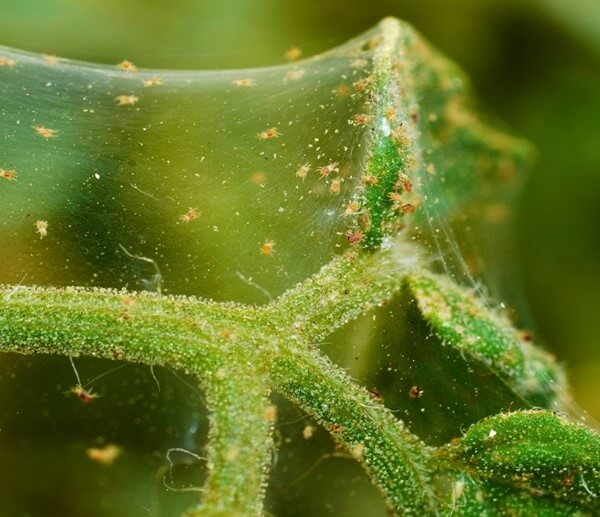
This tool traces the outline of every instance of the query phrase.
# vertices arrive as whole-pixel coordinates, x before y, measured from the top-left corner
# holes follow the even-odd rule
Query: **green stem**
[[[208,446],[209,475],[205,484],[203,514],[261,514],[263,486],[271,450],[269,433],[271,425],[265,418],[267,388],[262,378],[248,368],[235,352],[229,353],[217,335],[219,329],[207,324],[205,318],[210,315],[214,322],[228,322],[228,307],[219,308],[213,304],[151,295],[99,290],[94,291],[17,288],[0,290],[0,349],[4,352],[57,354],[67,356],[85,355],[152,365],[167,366],[198,375],[203,382],[211,415],[211,427]]]

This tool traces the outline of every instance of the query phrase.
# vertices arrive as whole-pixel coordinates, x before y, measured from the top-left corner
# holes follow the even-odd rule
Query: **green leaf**
[[[462,474],[456,474],[455,481],[464,483],[465,475],[473,476],[475,481],[470,489],[483,490],[483,494],[467,505],[483,504],[486,498],[491,499],[493,506],[505,512],[518,508],[521,515],[535,507],[550,514],[571,514],[577,509],[590,514],[600,511],[600,436],[593,430],[566,418],[549,412],[530,410],[490,417],[472,426],[463,437],[438,453],[438,461],[441,457]]]
[[[493,308],[473,290],[462,287],[445,277],[425,272],[409,274],[405,280],[407,288],[416,301],[423,316],[445,345],[458,349],[468,361],[482,363],[499,377],[517,394],[531,405],[551,408],[566,407],[568,400],[567,389],[564,373],[552,356],[535,346],[518,332],[506,316],[497,308]]]

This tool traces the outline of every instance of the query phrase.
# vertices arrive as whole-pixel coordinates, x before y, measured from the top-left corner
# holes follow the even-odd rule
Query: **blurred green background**
[[[29,50],[102,63],[116,63],[126,58],[141,67],[201,69],[251,67],[283,62],[285,49],[297,44],[306,56],[328,49],[369,28],[384,16],[392,15],[407,20],[439,48],[465,68],[481,98],[491,111],[536,145],[541,155],[521,197],[516,232],[515,278],[521,275],[522,290],[538,335],[567,366],[577,401],[594,416],[600,419],[600,400],[597,389],[600,376],[600,321],[597,317],[600,280],[600,145],[600,3],[596,0],[508,0],[372,0],[368,3],[351,0],[289,2],[270,0],[20,0],[0,0],[0,44]]]

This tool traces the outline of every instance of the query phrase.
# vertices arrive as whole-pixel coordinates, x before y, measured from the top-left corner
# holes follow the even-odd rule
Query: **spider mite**
[[[371,174],[366,174],[362,176],[361,180],[364,184],[371,185],[377,185],[379,181],[378,177]]]
[[[341,186],[341,179],[337,178],[333,180],[332,181],[330,185],[330,193],[332,194],[336,194],[340,192]]]
[[[350,245],[354,245],[361,242],[364,237],[364,234],[360,231],[359,230],[355,231],[349,230],[346,234],[346,236],[347,240]]]
[[[349,202],[345,209],[344,214],[344,216],[350,216],[356,214],[360,209],[361,208],[359,203],[355,201],[350,201],[352,202]]]
[[[59,63],[60,59],[58,56],[54,55],[44,55],[44,59],[46,63],[47,64],[53,66]]]
[[[369,390],[369,392],[372,398],[379,401],[383,400],[381,393],[376,387],[373,387],[373,388]]]
[[[77,384],[70,389],[71,393],[75,394],[82,402],[86,403],[90,403],[94,400],[100,396],[94,393],[90,390],[86,390],[81,384]]]
[[[413,399],[419,398],[423,395],[424,391],[423,389],[418,386],[415,385],[410,388],[408,392],[409,397]]]
[[[353,85],[358,92],[362,93],[366,91],[369,86],[372,80],[368,77],[360,80],[354,83],[354,85]]]
[[[108,444],[103,447],[94,447],[86,449],[86,454],[91,460],[104,465],[110,465],[121,455],[122,449],[118,446],[114,444]]]
[[[304,164],[298,168],[296,172],[296,176],[304,180],[307,176],[307,175],[310,170],[310,165],[308,164]]]
[[[333,90],[333,93],[339,98],[344,98],[348,96],[350,92],[349,88],[346,84],[342,84]]]
[[[151,87],[158,86],[163,84],[162,79],[162,78],[156,76],[145,80],[141,80],[144,87]]]
[[[263,255],[268,256],[272,255],[274,253],[274,249],[275,243],[272,241],[265,241],[261,247],[259,252]]]
[[[284,53],[285,60],[286,58],[288,61],[292,61],[296,60],[301,57],[302,53],[301,49],[295,46],[290,48]]]
[[[276,406],[272,404],[266,407],[264,412],[265,420],[269,422],[275,422],[277,418],[277,406]]]
[[[132,62],[127,60],[124,60],[115,66],[125,71],[130,72],[136,72],[137,68]]]
[[[355,125],[358,125],[365,126],[369,124],[371,120],[371,117],[366,114],[362,113],[360,114],[355,114],[353,117],[353,121]]]
[[[232,81],[232,84],[236,86],[243,87],[252,87],[256,86],[256,82],[254,79],[248,78],[240,78],[242,79],[237,79]]]
[[[350,63],[350,67],[356,69],[361,69],[367,66],[368,65],[368,61],[364,59],[358,58],[357,59],[353,59]]]
[[[258,134],[258,138],[261,139],[265,140],[279,137],[281,135],[280,134],[277,128],[273,127],[272,127]]]
[[[311,426],[310,424],[305,426],[302,432],[303,438],[306,440],[311,439],[316,431],[316,429],[312,424]]]
[[[39,135],[46,139],[57,137],[57,133],[58,131],[54,129],[50,129],[43,126],[37,125],[39,126],[32,126],[32,127],[36,132]]]
[[[179,217],[179,220],[185,223],[188,223],[198,218],[198,214],[197,210],[193,208],[189,208],[187,212]]]
[[[318,171],[322,178],[326,177],[331,173],[339,170],[338,168],[338,164],[336,161],[325,166],[319,168]]]
[[[15,170],[8,170],[1,168],[0,169],[0,178],[3,179],[10,181],[15,180],[17,175]]]
[[[409,147],[412,141],[411,137],[407,130],[403,126],[399,126],[392,131],[391,136],[393,140],[397,145],[401,145],[403,147]]]
[[[401,189],[405,192],[409,193],[413,191],[413,186],[412,182],[408,176],[407,174],[401,173],[398,178],[397,183],[396,181],[395,188]]]
[[[526,330],[520,330],[519,329],[518,334],[521,340],[529,342],[533,341],[533,337],[532,333]]]
[[[305,74],[305,70],[303,69],[297,69],[295,70],[291,70],[286,73],[285,78],[286,80],[291,81],[295,81],[301,79]]]
[[[386,110],[384,111],[386,118],[391,121],[397,118],[397,110],[392,106],[390,106],[384,109]]]
[[[138,97],[134,95],[120,95],[115,98],[115,102],[116,101],[118,106],[134,105],[135,104],[139,101],[139,97]]]
[[[396,205],[400,203],[402,200],[402,195],[397,192],[390,192],[388,196],[391,201]]]
[[[16,64],[16,60],[4,56],[0,56],[0,66],[12,67],[13,66]]]
[[[414,213],[417,207],[417,205],[413,203],[408,202],[403,204],[402,204],[400,208],[401,212],[405,214],[410,214]]]
[[[40,235],[40,239],[42,239],[47,236],[48,222],[43,220],[39,220],[35,222],[36,232]]]

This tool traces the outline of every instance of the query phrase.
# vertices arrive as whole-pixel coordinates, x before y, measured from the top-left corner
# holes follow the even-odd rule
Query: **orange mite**
[[[14,60],[14,59],[2,56],[0,56],[0,66],[12,67],[13,66],[16,64],[16,60]]]
[[[310,166],[309,164],[305,164],[301,166],[300,166],[296,172],[296,176],[299,178],[304,179],[307,177],[308,173],[310,170]]]
[[[96,462],[107,466],[112,464],[120,455],[122,451],[121,448],[116,445],[112,444],[107,444],[106,446],[97,448],[90,448],[86,449],[86,453],[88,457],[92,460]]]
[[[152,87],[162,85],[163,83],[161,78],[157,76],[144,80],[142,80],[143,87]]]
[[[292,61],[296,60],[301,57],[302,53],[301,49],[299,48],[294,46],[294,47],[289,48],[284,54],[285,59]]]
[[[180,220],[185,223],[188,223],[198,218],[198,214],[197,210],[193,208],[189,208],[189,210],[184,214],[179,217]]]
[[[374,185],[378,184],[379,180],[376,176],[369,174],[365,174],[361,179],[362,182],[368,185]]]
[[[341,188],[341,180],[337,178],[331,182],[330,187],[330,193],[335,194],[339,193]]]
[[[348,242],[350,245],[354,245],[360,242],[361,242],[364,237],[364,234],[360,231],[355,231],[349,230],[346,235]]]
[[[132,72],[136,72],[137,68],[132,62],[127,60],[124,60],[118,64],[117,67],[125,71]]]
[[[364,114],[357,114],[353,116],[353,120],[356,125],[360,125],[365,126],[369,124],[372,118],[368,115],[363,113]]]
[[[98,395],[92,392],[87,390],[79,384],[71,388],[71,392],[77,396],[82,402],[86,403],[90,403],[98,397]]]
[[[354,201],[351,201],[346,207],[344,214],[344,216],[350,216],[357,213],[360,209],[360,204]]]
[[[39,135],[46,139],[57,137],[57,130],[47,128],[43,126],[33,126],[32,127],[36,132]]]
[[[46,63],[47,64],[52,66],[58,64],[60,60],[60,59],[58,56],[54,55],[44,55],[44,59]]]
[[[235,86],[246,87],[252,87],[256,86],[256,82],[254,79],[248,78],[240,78],[242,79],[237,79],[232,81],[232,82]]]
[[[421,387],[414,385],[416,386],[412,386],[409,390],[409,397],[415,399],[415,398],[419,398],[423,395],[424,391],[424,390],[420,388]]]
[[[270,256],[274,253],[274,249],[275,243],[272,241],[265,241],[263,245],[262,245],[260,249],[260,253],[266,256]]]
[[[120,95],[115,98],[115,102],[116,101],[118,106],[132,105],[136,104],[139,100],[139,97],[138,97],[134,95]]]
[[[295,70],[291,70],[286,73],[285,78],[286,80],[291,81],[295,81],[301,79],[305,74],[305,70],[303,69],[297,69]]]
[[[258,134],[258,138],[261,139],[265,140],[279,137],[281,135],[280,134],[277,128],[273,127],[272,127]]]
[[[43,220],[37,220],[35,224],[36,230],[39,235],[40,235],[40,239],[42,239],[47,236],[48,232],[48,222]]]
[[[406,192],[408,193],[412,192],[413,188],[413,186],[412,182],[408,176],[407,174],[401,173],[398,180],[396,183],[396,188],[400,188]]]
[[[338,164],[336,161],[335,163],[331,163],[325,166],[319,168],[318,171],[321,176],[322,177],[326,177],[331,173],[338,170]]]
[[[17,175],[15,170],[8,170],[1,168],[0,169],[0,178],[8,180],[8,181],[15,180]]]

